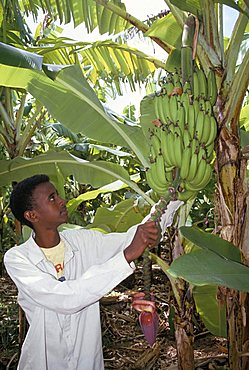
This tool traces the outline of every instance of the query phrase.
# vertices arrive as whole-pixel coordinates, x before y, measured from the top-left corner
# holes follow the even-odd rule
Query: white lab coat
[[[30,326],[23,345],[18,370],[104,370],[101,335],[101,327],[99,309],[99,299],[132,273],[135,267],[133,263],[129,265],[124,256],[123,249],[131,243],[137,227],[133,226],[127,233],[119,233],[103,234],[97,231],[82,229],[66,230],[60,233],[62,239],[65,243],[65,252],[64,273],[66,280],[62,282],[57,280],[55,268],[52,263],[47,260],[32,236],[23,244],[12,248],[5,253],[4,262],[8,273],[15,283],[18,289],[18,302],[25,312],[28,322]]]

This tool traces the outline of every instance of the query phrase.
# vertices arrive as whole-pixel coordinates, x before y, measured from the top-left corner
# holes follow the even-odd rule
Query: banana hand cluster
[[[210,164],[213,155],[214,143],[217,133],[217,124],[213,114],[213,107],[217,98],[217,90],[214,72],[211,70],[207,78],[201,69],[196,69],[193,78],[193,87],[188,83],[182,86],[180,75],[175,73],[169,77],[163,84],[160,92],[154,95],[154,105],[156,120],[156,124],[150,131],[150,159],[151,165],[146,174],[147,180],[150,187],[161,196],[165,194],[174,181],[178,179],[177,197],[181,200],[187,200],[195,196],[197,192],[204,188],[210,180],[212,175],[212,168]]]

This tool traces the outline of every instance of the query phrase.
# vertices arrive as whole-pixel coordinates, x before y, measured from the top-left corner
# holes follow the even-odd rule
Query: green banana
[[[161,102],[163,98],[161,95],[157,95],[156,97],[155,95],[155,101],[154,99],[155,104],[155,108],[156,118],[159,118],[162,124],[165,124],[166,123],[164,119],[162,111],[162,107]]]
[[[177,122],[176,123],[174,126],[174,130],[173,133],[177,136],[181,136],[181,130]]]
[[[177,119],[178,103],[177,98],[174,94],[174,96],[171,96],[169,100],[169,109],[170,117],[171,121],[175,123]]]
[[[178,200],[187,201],[194,198],[196,196],[197,192],[190,191],[186,190],[185,190],[181,192],[177,191],[177,198]]]
[[[204,115],[204,118],[203,127],[201,140],[205,145],[208,140],[210,135],[211,129],[211,125],[210,121],[211,117],[207,114]]]
[[[174,133],[170,132],[169,135],[168,141],[169,145],[169,153],[170,157],[171,165],[177,167],[177,160],[175,154],[175,141],[176,135]]]
[[[194,154],[198,154],[199,152],[200,143],[199,142],[197,138],[193,138],[193,141],[192,139],[191,145],[192,155]]]
[[[198,68],[197,71],[198,76],[199,92],[199,96],[203,98],[204,99],[208,99],[207,84],[207,80],[204,72],[202,68]]]
[[[178,107],[177,118],[177,123],[180,129],[181,133],[182,137],[183,135],[185,123],[185,109],[183,105],[181,104],[180,103]]]
[[[211,115],[212,115],[213,111],[213,107],[210,101],[211,100],[206,100],[204,104],[205,105],[204,109],[206,114]]]
[[[151,163],[153,163],[155,161],[158,154],[159,153],[156,153],[153,146],[151,144],[150,147],[150,151],[149,158]]]
[[[161,149],[161,141],[157,134],[155,130],[154,130],[152,134],[151,133],[150,141],[151,145],[153,148],[153,154],[154,152],[156,156],[160,153]]]
[[[163,184],[167,184],[167,180],[165,174],[165,168],[164,159],[162,154],[159,154],[156,159],[155,165],[157,178],[158,182],[163,185]],[[151,166],[152,167],[154,164],[151,165]]]
[[[172,171],[166,171],[165,174],[167,180],[169,184],[171,184],[174,178],[173,177],[173,169],[170,170]]]
[[[202,146],[200,146],[198,150],[199,150],[198,153],[198,166],[201,162],[202,161],[207,159],[207,157],[206,148]]]
[[[193,180],[196,174],[198,166],[198,154],[194,152],[194,154],[192,151],[191,159],[189,167],[188,177],[187,175],[186,181],[190,182],[191,181]]]
[[[193,139],[190,134],[187,126],[185,126],[183,136],[183,140],[184,148],[186,148],[190,146],[191,146],[192,141]]]
[[[168,190],[168,186],[160,186],[154,179],[152,175],[152,173],[151,168],[146,171],[146,179],[148,183],[148,184],[152,190],[154,190],[157,194],[164,197]]]
[[[170,141],[172,140],[172,136],[170,135],[174,135],[170,132],[168,132],[163,130],[161,137],[161,149],[164,160],[167,167],[173,167],[174,165],[173,163],[172,146]]]
[[[202,180],[207,170],[207,168],[206,168],[208,165],[205,160],[201,160],[198,166],[198,168],[196,174],[193,180],[191,181],[187,181],[185,185],[186,189],[189,190],[193,191],[200,190],[198,185]]]
[[[176,165],[179,168],[181,168],[182,160],[183,144],[181,135],[177,135],[176,133],[174,141],[174,150]]]
[[[195,113],[195,117],[199,116],[198,115],[198,113],[200,109],[199,100],[198,99],[194,99],[193,101],[193,105]]]
[[[188,108],[187,119],[187,123],[189,132],[192,138],[194,137],[195,131],[195,110],[193,105],[191,103]]]
[[[190,95],[187,93],[185,92],[184,91],[180,97],[180,103],[184,106],[186,113],[190,102]]]
[[[162,188],[168,185],[167,184],[165,177],[160,174],[160,169],[161,170],[158,164],[158,157],[157,157],[155,162],[151,164],[150,169],[151,176],[155,184],[159,185],[157,186]],[[163,165],[164,167],[164,162]],[[164,169],[163,172],[164,174]],[[159,176],[160,175],[160,178]]]
[[[208,160],[209,159],[211,159],[213,155],[214,147],[214,140],[212,143],[205,147]]]
[[[211,68],[208,73],[207,80],[207,91],[208,97],[212,106],[213,106],[216,104],[217,96],[217,86],[215,73]]]
[[[203,110],[204,111],[205,111],[205,107],[206,101],[203,97],[199,97],[198,101],[199,105],[199,109]]]
[[[205,171],[202,177],[199,182],[195,181],[189,182],[188,185],[188,189],[193,191],[197,191],[201,190],[208,184],[211,179],[212,175],[212,169],[210,165],[207,165],[205,169]]]
[[[180,169],[180,178],[183,180],[185,180],[187,177],[188,176],[191,159],[192,151],[192,149],[189,145],[188,147],[184,149],[182,156],[182,161]]]
[[[159,106],[159,97],[160,97],[159,95],[155,95],[154,100],[153,98],[154,105],[154,109],[156,118],[159,119],[160,119]]]
[[[169,99],[171,99],[167,96],[169,95],[163,95],[163,99],[161,101],[161,109],[164,121],[165,121],[165,124],[167,124],[169,120],[170,113],[169,108]]]
[[[217,135],[217,123],[213,115],[212,117],[211,115],[210,120],[210,134],[208,139],[206,143],[206,146],[209,146],[215,139]]]
[[[196,138],[201,142],[202,137],[203,133],[204,123],[204,118],[205,116],[203,111],[201,110],[200,109],[196,120],[195,133]]]

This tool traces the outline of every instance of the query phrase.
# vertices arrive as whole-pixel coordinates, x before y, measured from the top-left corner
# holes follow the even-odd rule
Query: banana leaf
[[[67,206],[67,208],[70,215],[81,203],[85,201],[94,199],[100,194],[110,193],[119,190],[126,188],[127,188],[128,185],[122,181],[118,180],[103,186],[95,190],[92,190],[79,195],[79,196],[68,201]],[[135,182],[139,180],[140,176],[135,175],[131,175],[131,180],[135,181]]]
[[[157,37],[158,38],[164,42],[171,48],[179,48],[181,47],[181,43],[182,29],[176,21],[176,20],[172,13],[169,13],[168,15],[153,22],[153,23],[145,34],[145,36],[153,37]]]
[[[19,157],[9,161],[3,160],[0,161],[0,186],[7,185],[14,181],[20,181],[26,177],[41,173],[45,173],[50,177],[51,181],[58,182],[57,174],[59,170],[64,179],[73,174],[76,180],[81,183],[90,184],[95,188],[106,185],[116,180],[120,180],[129,186],[138,194],[145,198],[150,204],[154,203],[138,186],[135,182],[131,180],[129,175],[124,168],[117,164],[103,161],[94,161],[90,162],[76,157],[65,151],[61,152],[49,152],[30,159]]]
[[[198,249],[192,251],[175,259],[166,272],[175,278],[182,278],[192,284],[197,286],[208,285],[217,285],[248,292],[249,290],[249,268],[242,264],[228,259],[212,251],[204,250],[198,248]]]
[[[2,64],[15,66],[25,68],[29,68],[34,69],[41,70],[42,68],[43,57],[37,54],[22,50],[6,44],[0,42],[0,63]]]
[[[204,286],[194,286],[192,290],[193,297],[195,302],[196,309],[199,315],[205,326],[213,335],[223,337],[227,337],[226,328],[226,311],[225,302],[221,302],[217,297],[218,290],[217,286],[212,286],[206,285]]]
[[[147,148],[145,139],[140,127],[123,124],[108,115],[92,89],[85,79],[79,66],[75,65],[58,69],[58,66],[50,67],[49,75],[56,80],[51,80],[43,72],[30,69],[13,67],[13,66],[0,65],[0,85],[15,88],[20,88],[28,90],[32,95],[46,107],[52,116],[74,132],[80,132],[90,138],[99,142],[103,142],[128,147],[137,155],[143,166],[149,167],[147,156]]]
[[[171,0],[171,3],[178,8],[189,13],[191,13],[197,16],[201,13],[201,8],[200,1],[198,0]]]
[[[235,247],[232,243],[225,240],[216,235],[205,232],[197,227],[193,227],[182,226],[180,229],[181,234],[187,239],[200,248],[209,250],[214,252],[224,257],[237,262],[241,262],[241,258],[239,249]]]
[[[96,228],[105,230],[109,232],[124,232],[133,225],[141,223],[143,217],[141,213],[137,211],[137,210],[134,206],[134,199],[126,199],[116,205],[114,209],[111,209],[100,207],[97,209],[96,214],[94,218],[94,222],[87,228]]]

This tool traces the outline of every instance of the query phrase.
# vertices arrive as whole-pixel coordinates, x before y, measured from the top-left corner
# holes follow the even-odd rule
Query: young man
[[[110,291],[133,272],[135,268],[133,261],[139,257],[147,247],[152,247],[156,245],[161,234],[155,222],[150,220],[146,221],[142,224],[134,226],[125,233],[116,233],[104,234],[97,231],[85,229],[72,229],[58,233],[58,227],[62,224],[67,222],[68,217],[66,203],[58,194],[55,188],[46,175],[36,175],[19,182],[11,194],[10,206],[14,215],[21,223],[30,226],[34,231],[26,242],[7,251],[4,258],[4,262],[8,273],[15,283],[18,289],[18,302],[25,312],[29,325],[29,329],[23,345],[18,367],[19,370],[104,370],[101,337],[101,329],[99,307],[99,299]],[[171,222],[176,209],[180,206],[181,202],[174,202],[173,210],[163,215],[161,222],[162,233]]]

